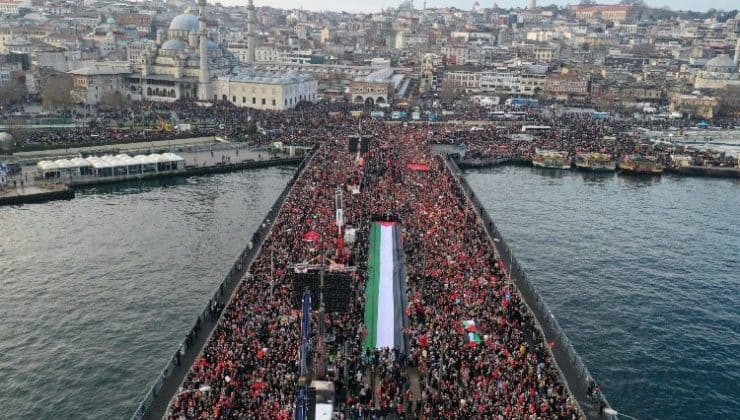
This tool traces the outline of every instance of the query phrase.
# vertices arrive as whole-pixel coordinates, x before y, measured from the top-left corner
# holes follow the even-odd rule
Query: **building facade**
[[[293,108],[302,101],[313,102],[317,100],[318,85],[316,80],[310,76],[291,71],[282,73],[249,71],[239,74],[221,76],[213,81],[213,89],[214,99],[227,101],[239,107],[270,110],[284,110]]]

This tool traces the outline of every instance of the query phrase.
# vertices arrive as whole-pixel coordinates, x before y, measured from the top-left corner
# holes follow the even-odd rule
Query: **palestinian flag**
[[[464,329],[469,332],[473,332],[477,331],[476,325],[474,320],[463,320],[462,323]]]
[[[400,240],[400,230],[398,224],[391,222],[379,222],[371,224],[368,270],[368,281],[366,287],[366,297],[364,319],[368,333],[363,342],[363,348],[392,348],[397,347],[405,352],[405,345],[402,332],[404,321],[403,309],[405,305],[404,286],[405,269],[403,262],[403,252]]]
[[[461,322],[463,329],[464,327],[465,341],[466,345],[473,347],[481,343],[481,338],[477,331],[476,321],[471,319],[469,320],[464,320]]]
[[[474,347],[480,344],[482,340],[481,339],[477,332],[467,332],[465,337],[466,343],[469,347]]]

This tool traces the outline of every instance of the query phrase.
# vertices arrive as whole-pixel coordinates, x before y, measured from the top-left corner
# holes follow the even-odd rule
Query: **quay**
[[[32,185],[14,188],[0,188],[0,206],[9,206],[33,203],[39,203],[57,200],[69,200],[75,198],[75,192],[73,188],[63,184],[57,184],[48,186]]]
[[[210,400],[216,405],[210,406],[204,406],[200,409],[220,411],[222,406],[217,397],[211,397],[210,392],[216,396],[220,394],[219,389],[234,389],[227,385],[233,380],[234,376],[224,376],[223,370],[219,376],[218,369],[214,377],[212,369],[216,360],[207,361],[200,357],[215,338],[215,331],[220,331],[223,335],[229,328],[234,328],[234,320],[230,315],[228,319],[232,319],[231,327],[223,325],[221,330],[215,329],[228,318],[218,310],[215,319],[209,309],[213,307],[214,303],[218,305],[225,305],[226,310],[236,310],[231,305],[237,305],[239,313],[249,313],[250,309],[244,306],[244,294],[247,289],[260,287],[260,280],[250,275],[260,276],[259,271],[255,273],[251,271],[251,264],[259,257],[264,263],[264,258],[268,258],[269,266],[272,265],[272,254],[268,257],[261,256],[262,245],[266,241],[270,241],[265,246],[273,249],[275,236],[284,238],[286,234],[294,239],[296,234],[305,241],[312,241],[321,236],[318,232],[311,230],[305,233],[301,231],[293,232],[294,225],[285,226],[281,211],[286,204],[286,197],[290,200],[296,199],[298,203],[303,203],[299,197],[310,197],[317,193],[320,186],[315,184],[307,191],[309,187],[297,189],[297,185],[305,186],[312,185],[310,179],[314,182],[322,176],[316,178],[317,173],[321,174],[325,171],[332,173],[344,173],[341,169],[345,164],[348,169],[353,167],[360,172],[374,173],[375,168],[358,168],[352,160],[334,160],[339,156],[345,156],[338,152],[329,152],[323,148],[314,151],[311,156],[302,162],[300,167],[273,207],[248,247],[244,251],[235,265],[230,271],[222,285],[211,300],[209,300],[207,308],[198,317],[192,330],[188,334],[188,338],[195,334],[195,339],[190,342],[186,341],[178,347],[174,355],[145,397],[132,419],[160,419],[168,416],[168,412],[177,415],[182,414],[188,405],[189,398],[202,399],[208,400],[214,398],[216,400]],[[431,166],[438,165],[433,176],[443,178],[446,186],[452,186],[446,188],[447,197],[459,197],[464,199],[464,203],[459,204],[463,212],[477,218],[479,227],[485,227],[485,229],[471,228],[471,231],[480,232],[480,238],[467,238],[473,240],[480,246],[493,251],[491,255],[496,257],[495,269],[492,261],[489,265],[491,272],[503,272],[508,280],[501,283],[497,286],[502,288],[502,284],[511,285],[514,301],[522,302],[521,310],[526,319],[533,318],[533,324],[523,323],[532,327],[522,327],[523,334],[522,338],[527,344],[533,355],[538,354],[545,360],[543,354],[548,354],[548,364],[552,363],[553,369],[547,368],[547,375],[553,375],[559,378],[557,383],[562,384],[564,388],[559,395],[566,395],[579,412],[587,419],[599,419],[610,418],[604,412],[604,408],[610,408],[606,399],[600,392],[595,393],[591,392],[595,382],[554,318],[552,314],[547,308],[535,289],[527,279],[523,269],[517,263],[503,239],[498,233],[493,222],[484,210],[465,180],[464,176],[455,162],[447,157],[437,156],[427,159],[428,164],[402,164],[394,163],[385,159],[374,160],[373,165],[380,165],[376,168],[383,168],[382,164],[395,165],[411,171],[407,176],[415,176],[417,180],[434,181],[430,178],[423,178],[425,171],[432,171]],[[410,383],[405,397],[410,405],[412,400],[414,405],[420,402],[420,374],[415,367],[404,368]],[[391,214],[389,219],[373,219],[378,216],[370,214],[360,216],[359,223],[363,225],[372,220],[394,220],[394,222],[380,222],[388,226],[394,223],[404,223],[404,218],[409,216],[408,214],[400,213],[395,215]],[[363,376],[371,385],[371,390],[376,389],[371,395],[380,390],[378,382],[381,380],[376,376],[375,366],[372,364],[372,372],[368,366]],[[322,375],[321,370],[317,370],[307,376],[301,375],[300,383],[305,385],[293,384],[300,388],[297,402],[306,396],[305,377],[309,382],[316,379],[310,379],[314,374]],[[323,347],[322,340],[323,334],[321,325],[319,328],[319,337],[316,344],[317,352],[316,359],[319,365],[326,355],[322,352]],[[195,372],[202,372],[203,368],[211,372],[203,380],[199,379],[199,373],[195,373],[195,379],[191,376],[187,383],[184,381],[191,369]],[[488,348],[498,344],[489,343],[481,344],[481,337],[476,334],[471,334],[472,339],[477,341],[483,348]],[[259,385],[268,386],[263,382],[254,383],[248,382],[243,382],[243,379],[239,379],[239,384],[233,386],[238,388],[242,383],[246,387]],[[255,369],[252,359],[245,359],[243,354],[240,362]],[[276,414],[279,409],[283,414],[290,411],[290,407],[282,407],[276,406],[272,413]],[[219,351],[225,351],[229,348],[222,342],[223,336],[219,335]],[[381,410],[380,402],[372,396],[373,403],[371,407],[375,410]],[[284,354],[279,352],[274,356],[282,360],[286,357],[290,357],[291,350]],[[299,251],[295,250],[295,255],[289,251],[288,262],[298,258]],[[371,200],[375,195],[358,195],[357,200]],[[410,295],[419,292],[419,284],[410,286]],[[424,185],[415,181],[408,181],[413,185],[420,190],[425,190]],[[396,414],[387,413],[381,414],[383,418],[392,419],[397,418]],[[297,210],[292,202],[288,207],[288,214],[294,214]],[[308,302],[308,309],[305,309],[306,299],[304,292],[304,313],[311,313],[310,298]],[[304,413],[308,406],[296,404],[296,410]],[[314,214],[318,207],[305,208],[306,214]],[[457,221],[476,226],[467,215],[464,220]],[[507,295],[506,299],[496,303],[505,306],[512,298]],[[285,340],[294,340],[295,335],[286,333]],[[331,161],[337,167],[330,170],[327,165]],[[294,327],[297,331],[299,328],[299,321],[287,328]],[[306,172],[313,175],[307,180],[303,179]],[[273,223],[278,223],[279,230],[273,231]],[[273,352],[272,348],[266,347],[260,351]],[[246,334],[245,330],[238,326],[239,334]],[[464,326],[471,322],[475,328],[475,321],[463,321]],[[259,358],[265,357],[263,352],[260,357],[259,350],[254,357]],[[370,203],[358,201],[357,205],[364,206]],[[366,185],[362,187],[372,191],[373,186]],[[367,240],[367,236],[359,235],[361,241]],[[413,252],[414,245],[409,242],[410,252]],[[413,154],[414,150],[412,145],[407,152]],[[321,319],[323,309],[319,309],[319,319]],[[225,364],[232,359],[227,358],[222,360]],[[398,318],[407,318],[412,316],[406,313],[405,317],[395,317]],[[309,336],[302,332],[301,337],[305,338]],[[257,392],[262,388],[253,389],[252,393]],[[184,401],[183,406],[177,406],[176,404]],[[270,280],[270,291],[272,291],[272,280]],[[289,284],[284,284],[283,288],[289,288]],[[302,349],[301,360],[305,360]],[[519,368],[513,368],[512,372],[517,372]],[[420,346],[427,347],[426,341]],[[345,365],[344,369],[346,378],[347,367]],[[311,171],[303,171],[310,166]],[[341,203],[343,199],[337,199],[337,203]],[[497,329],[489,327],[493,333]],[[249,398],[245,393],[241,398]],[[338,403],[343,404],[343,400],[338,399]],[[322,291],[323,289],[323,270],[322,272]],[[236,367],[231,365],[232,373]],[[296,271],[296,273],[305,273],[305,271]],[[290,305],[285,302],[278,305]],[[517,322],[513,328],[519,328]],[[249,300],[250,303],[259,304],[256,302]],[[249,319],[253,316],[259,316],[255,314],[244,320]],[[323,379],[317,382],[326,383]],[[335,184],[329,183],[333,189]],[[361,230],[362,226],[354,226]],[[292,382],[289,378],[284,381]],[[402,163],[406,159],[399,159]],[[285,365],[292,366],[292,362]],[[238,344],[243,347],[247,344]],[[243,372],[246,378],[248,373]],[[280,299],[276,294],[275,299]],[[543,361],[541,366],[546,366]],[[313,229],[319,229],[317,225]],[[299,415],[295,418],[303,418]],[[444,197],[440,194],[439,199]],[[406,220],[407,224],[412,221]],[[417,341],[414,345],[419,346]],[[472,343],[473,348],[477,345]],[[530,363],[533,359],[529,357]],[[514,309],[518,313],[519,309]],[[425,375],[430,374],[425,371]],[[331,391],[333,396],[333,386]],[[410,301],[409,308],[412,306]],[[177,410],[173,412],[168,410]],[[481,332],[481,336],[485,333]]]
[[[46,151],[42,155],[30,154],[12,156],[16,162],[24,162],[20,175],[11,178],[6,186],[0,188],[0,206],[28,204],[75,198],[75,190],[89,186],[123,182],[132,182],[151,179],[198,176],[277,166],[295,166],[303,162],[304,156],[272,155],[266,152],[244,149],[239,149],[239,145],[203,142],[212,138],[182,139],[177,149],[186,161],[183,168],[165,171],[101,177],[95,176],[65,176],[50,180],[36,180],[36,160],[43,156],[47,158],[60,156],[61,150],[56,150],[56,154]],[[139,143],[128,145],[127,151],[160,150],[145,148],[148,144]],[[100,151],[115,152],[121,149],[89,149],[85,152]]]
[[[683,176],[724,178],[740,178],[740,168],[734,167],[689,166],[678,166],[674,167],[668,167],[664,168],[663,172]],[[474,159],[465,159],[455,158],[456,164],[462,169],[475,169],[490,168],[500,166],[533,166],[531,159],[519,158],[496,158]],[[623,173],[619,170],[615,170],[616,173]]]

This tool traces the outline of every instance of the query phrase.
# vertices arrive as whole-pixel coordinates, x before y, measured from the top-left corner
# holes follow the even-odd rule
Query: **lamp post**
[[[623,413],[621,413],[614,409],[609,407],[605,407],[607,408],[604,408],[603,413],[609,416],[617,417],[620,416],[630,419],[635,420],[639,420],[634,417]]]

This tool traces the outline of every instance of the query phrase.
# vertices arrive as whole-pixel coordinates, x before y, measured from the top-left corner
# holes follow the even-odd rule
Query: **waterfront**
[[[260,169],[220,175],[118,184],[81,190],[76,200],[0,209],[0,292],[0,375],[5,379],[0,391],[4,418],[127,418],[133,411],[188,329],[293,173],[294,167]]]
[[[618,410],[642,419],[730,418],[740,409],[736,384],[740,381],[740,364],[736,356],[740,346],[740,314],[737,310],[740,287],[736,278],[740,248],[740,198],[737,181],[669,176],[658,178],[631,177],[507,166],[466,172],[468,180],[491,215],[593,375],[598,380],[611,404]]]

